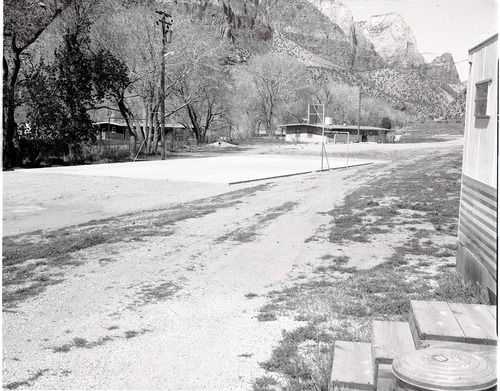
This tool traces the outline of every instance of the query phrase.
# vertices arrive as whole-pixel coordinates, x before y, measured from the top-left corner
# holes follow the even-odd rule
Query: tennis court
[[[233,155],[229,156],[211,157],[191,159],[174,159],[107,164],[88,165],[80,166],[43,168],[35,171],[39,173],[55,173],[75,175],[151,179],[173,181],[183,181],[234,184],[309,173],[321,170],[321,157],[270,155]],[[328,162],[331,169],[345,168],[347,164],[346,158],[333,158],[329,157]],[[349,159],[349,167],[370,164],[374,161],[363,159]],[[323,161],[323,168],[328,169],[327,161]]]

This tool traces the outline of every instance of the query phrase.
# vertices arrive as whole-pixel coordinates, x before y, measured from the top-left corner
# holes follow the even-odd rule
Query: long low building
[[[325,138],[324,143],[346,143],[348,138],[350,142],[386,142],[387,137],[387,133],[391,131],[390,129],[368,126],[360,126],[358,135],[358,126],[346,125],[324,125]],[[300,123],[296,124],[289,124],[279,125],[285,135],[286,142],[318,143],[322,143],[323,125],[319,124]]]

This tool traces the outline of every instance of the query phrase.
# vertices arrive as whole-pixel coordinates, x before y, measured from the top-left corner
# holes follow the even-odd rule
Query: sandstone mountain
[[[423,57],[418,51],[416,39],[410,27],[407,25],[402,16],[396,13],[377,15],[373,16],[367,21],[361,24],[363,32],[369,41],[372,42],[377,52],[387,63],[391,67],[411,68],[423,64]]]
[[[421,65],[421,71],[426,75],[434,79],[439,80],[445,83],[450,84],[460,84],[460,80],[454,61],[453,56],[449,53],[444,53],[444,54],[435,58],[432,62]]]
[[[401,15],[394,13],[373,16],[364,22],[355,22],[349,8],[339,0],[157,0],[173,11],[188,14],[194,23],[202,23],[211,27],[213,33],[230,39],[234,44],[234,62],[243,61],[255,52],[272,50],[291,55],[310,67],[333,72],[336,78],[349,85],[362,85],[367,95],[379,97],[396,108],[417,116],[436,115],[445,111],[446,107],[458,93],[448,85],[456,85],[460,82],[451,54],[444,54],[427,63],[419,52],[414,34]]]

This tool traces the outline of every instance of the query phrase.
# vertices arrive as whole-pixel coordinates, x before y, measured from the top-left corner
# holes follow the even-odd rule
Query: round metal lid
[[[420,350],[395,358],[393,362],[393,371],[396,377],[409,385],[432,391],[459,390],[475,391],[484,390],[492,387],[497,384],[496,373],[496,368],[478,355],[469,352],[446,348],[429,348]]]

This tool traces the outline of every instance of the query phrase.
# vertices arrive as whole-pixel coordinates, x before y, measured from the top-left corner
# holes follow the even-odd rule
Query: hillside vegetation
[[[12,2],[7,3],[4,49],[10,88],[4,104],[4,168],[25,164],[36,165],[53,158],[76,162],[89,160],[82,153],[87,145],[95,143],[97,135],[92,123],[113,119],[124,122],[132,139],[145,146],[145,153],[157,155],[159,143],[165,158],[167,142],[161,143],[169,136],[160,132],[161,117],[162,33],[157,10],[173,14],[173,39],[166,47],[165,121],[178,124],[190,130],[198,144],[224,137],[230,139],[247,139],[262,131],[273,135],[278,124],[297,122],[306,116],[308,103],[323,103],[330,110],[325,113],[337,122],[357,123],[358,91],[363,97],[360,125],[382,126],[382,119],[394,128],[410,121],[461,114],[461,101],[456,101],[454,110],[447,107],[457,94],[446,84],[426,76],[417,69],[389,68],[354,23],[346,31],[306,0],[256,2],[248,0],[222,2],[213,0],[178,2],[107,0],[94,1],[86,0],[77,3],[65,2],[62,10],[56,1],[44,7],[38,4],[37,12],[48,13],[52,21],[32,19],[22,3]],[[16,42],[8,37],[27,35],[27,44],[20,55]]]

